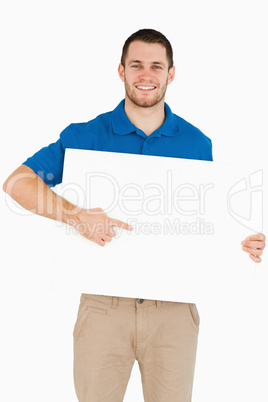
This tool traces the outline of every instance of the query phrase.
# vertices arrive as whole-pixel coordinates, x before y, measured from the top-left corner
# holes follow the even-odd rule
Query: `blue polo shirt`
[[[168,105],[165,102],[165,120],[162,126],[148,136],[141,130],[134,126],[125,113],[123,99],[113,111],[105,113],[86,123],[80,123],[70,124],[67,128],[63,130],[58,141],[40,150],[23,163],[29,167],[45,181],[50,186],[54,186],[62,182],[62,178],[65,149],[67,148],[138,154],[172,157],[212,161],[212,145],[211,140],[198,129],[180,117],[172,113]]]

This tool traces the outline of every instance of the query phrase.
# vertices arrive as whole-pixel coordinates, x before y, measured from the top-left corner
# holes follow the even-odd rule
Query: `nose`
[[[151,72],[149,68],[143,68],[139,75],[140,79],[147,80],[152,77],[152,76]]]

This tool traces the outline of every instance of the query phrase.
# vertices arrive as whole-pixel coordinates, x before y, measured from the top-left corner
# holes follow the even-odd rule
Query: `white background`
[[[49,0],[45,1],[3,2],[0,9],[1,49],[1,182],[29,156],[42,147],[57,140],[59,133],[71,122],[87,121],[101,113],[113,109],[124,96],[124,88],[116,73],[124,40],[136,30],[147,27],[161,30],[173,44],[177,77],[168,89],[166,100],[174,112],[197,126],[212,139],[215,161],[267,164],[267,75],[267,9],[265,1],[179,1],[173,2],[137,1],[129,3],[123,1],[103,2]],[[0,290],[1,298],[1,382],[0,399],[7,402],[19,400],[76,402],[72,374],[72,332],[79,301],[79,294],[52,291],[52,269],[54,233],[54,222],[38,217],[12,211],[7,205],[2,192],[1,201],[2,254]],[[252,308],[221,308],[213,304],[199,307],[201,322],[193,402],[252,401],[264,402],[268,400],[267,381],[267,298],[268,260],[265,254],[262,264],[251,266],[256,270],[255,297]],[[135,364],[125,399],[129,402],[143,401],[138,369]],[[222,249],[228,254],[228,237]],[[267,219],[263,230],[267,232]]]

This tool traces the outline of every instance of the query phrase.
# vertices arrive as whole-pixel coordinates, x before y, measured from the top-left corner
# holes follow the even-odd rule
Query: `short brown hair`
[[[151,29],[142,29],[134,33],[126,40],[122,50],[121,63],[125,68],[125,61],[130,43],[137,40],[142,41],[148,43],[157,43],[161,44],[165,47],[168,61],[169,69],[174,66],[173,65],[173,52],[172,47],[170,43],[166,37],[161,33],[158,31]]]

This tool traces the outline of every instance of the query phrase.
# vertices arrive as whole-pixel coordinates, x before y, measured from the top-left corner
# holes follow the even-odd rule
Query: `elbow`
[[[3,191],[8,195],[12,197],[12,189],[13,185],[12,181],[13,181],[11,176],[9,176],[3,184],[2,187]]]
[[[9,178],[8,177],[4,183],[3,182],[2,188],[4,192],[8,194],[8,189],[9,185],[8,187]]]
[[[21,190],[21,185],[24,179],[36,178],[36,174],[29,168],[26,166],[22,165],[14,171],[6,180],[3,184],[2,187],[3,191],[12,197],[13,193],[17,189]]]

